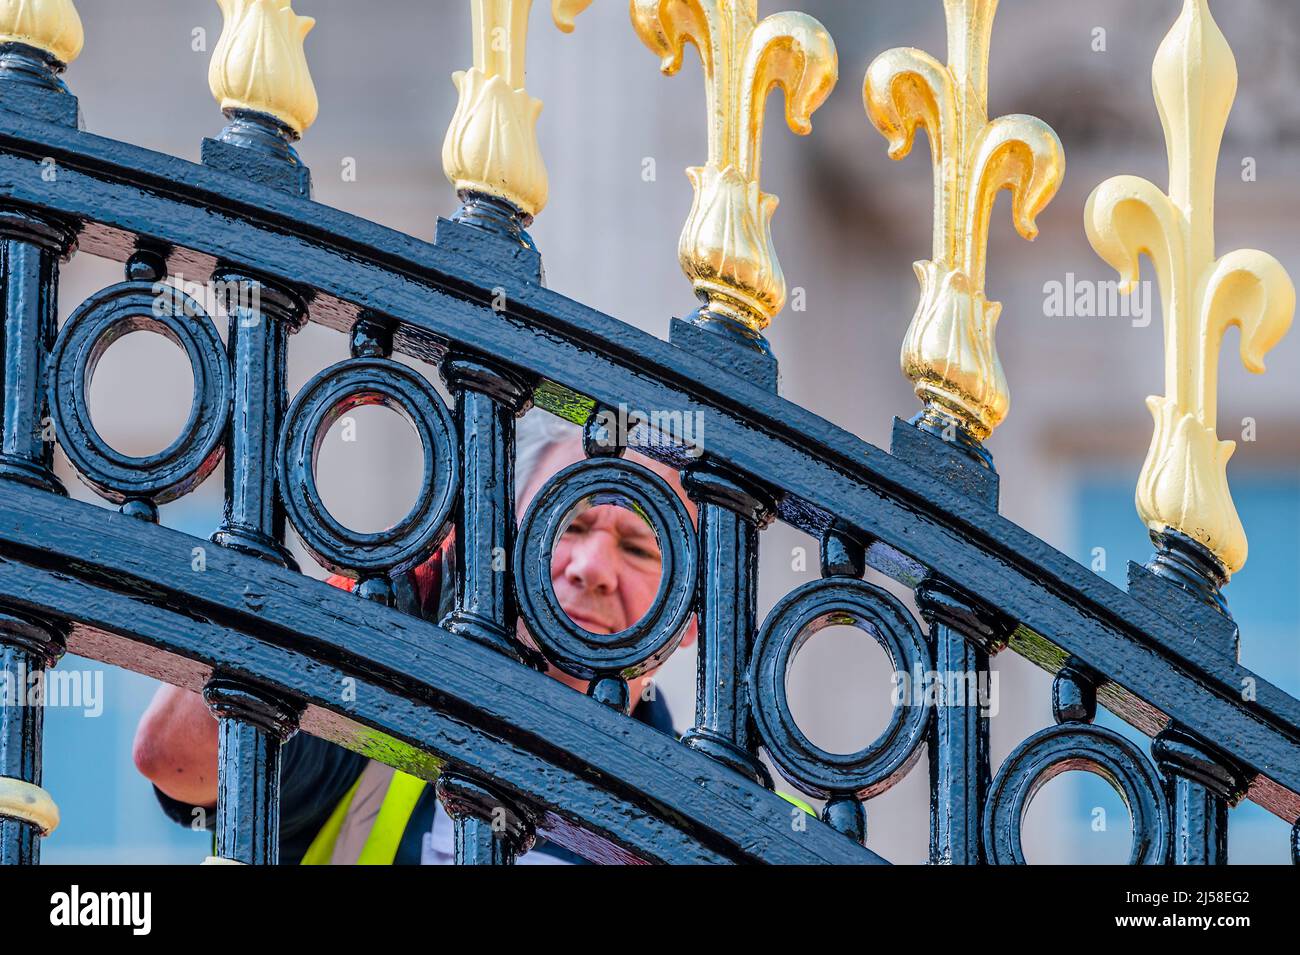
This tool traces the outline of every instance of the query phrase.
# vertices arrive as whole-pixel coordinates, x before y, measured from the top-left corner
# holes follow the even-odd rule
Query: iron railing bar
[[[308,704],[300,724],[309,731],[322,720],[312,709],[326,709],[433,753],[460,767],[492,772],[505,788],[560,814],[576,799],[575,820],[588,807],[617,834],[634,806],[651,814],[647,827],[673,826],[682,837],[661,849],[647,830],[636,830],[635,851],[651,859],[670,857],[688,844],[718,860],[871,862],[883,860],[818,825],[796,834],[789,829],[789,804],[650,727],[635,722],[495,652],[424,622],[249,556],[225,551],[210,553],[201,575],[168,556],[188,552],[193,537],[84,504],[17,487],[0,498],[0,593],[22,607],[43,607],[55,618],[79,621],[69,649],[141,672],[157,669],[156,653],[119,646],[111,652],[86,634],[101,630],[124,635],[126,642],[181,656],[201,666],[173,667],[152,674],[200,690],[204,667],[261,685]],[[369,756],[412,770],[379,742]],[[24,562],[39,536],[44,543],[45,566]],[[12,533],[24,514],[34,516],[32,537]],[[340,700],[343,677],[357,680],[355,700]],[[250,582],[265,601],[255,612],[245,601]],[[113,590],[100,583],[113,575],[119,581]]]

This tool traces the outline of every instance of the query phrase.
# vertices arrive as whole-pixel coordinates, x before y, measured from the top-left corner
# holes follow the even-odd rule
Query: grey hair
[[[539,409],[532,409],[516,422],[515,493],[518,501],[533,479],[542,462],[551,449],[559,445],[581,440],[582,430],[579,426]]]

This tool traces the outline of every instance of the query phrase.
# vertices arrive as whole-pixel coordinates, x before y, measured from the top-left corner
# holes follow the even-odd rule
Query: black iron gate
[[[545,198],[520,141],[504,156],[475,153],[484,97],[522,93],[522,63],[494,63],[490,51],[462,79],[461,134],[448,144],[464,206],[428,243],[310,201],[310,177],[291,147],[315,111],[300,78],[268,93],[257,72],[213,79],[230,122],[196,164],[84,132],[59,72],[75,52],[68,2],[46,4],[0,48],[0,247],[4,294],[0,523],[0,669],[11,675],[53,667],[66,650],[203,692],[220,721],[219,857],[250,864],[277,861],[279,747],[295,730],[320,736],[438,784],[457,829],[458,863],[509,862],[539,833],[595,862],[867,863],[864,802],[907,774],[929,742],[932,862],[1021,862],[1019,821],[1036,788],[1067,767],[1094,770],[1120,790],[1133,816],[1133,862],[1225,862],[1227,806],[1250,798],[1288,822],[1300,820],[1300,703],[1237,663],[1236,629],[1216,593],[1224,568],[1197,541],[1170,530],[1150,566],[1131,565],[1125,593],[997,514],[997,477],[974,429],[931,406],[912,423],[896,419],[889,453],[780,398],[760,318],[783,298],[762,269],[766,234],[759,234],[756,280],[710,273],[710,250],[683,251],[708,302],[662,341],[546,289],[526,226]],[[991,779],[987,718],[976,705],[938,705],[926,694],[900,702],[880,739],[854,755],[825,753],[797,728],[784,693],[787,667],[806,637],[829,622],[856,624],[885,646],[898,672],[987,675],[990,655],[1011,649],[1053,673],[1054,726],[1025,740]],[[655,611],[613,640],[596,640],[556,612],[544,582],[549,549],[566,510],[598,495],[621,497],[657,522],[665,575]],[[319,437],[345,408],[379,402],[404,412],[425,444],[424,486],[414,511],[384,533],[358,534],[329,519],[312,477]],[[188,353],[194,376],[193,410],[180,438],[151,458],[125,458],[95,433],[86,397],[97,359],[117,337],[143,327],[165,335]],[[58,812],[41,786],[41,707],[5,707],[0,714],[0,860],[32,864]],[[680,743],[626,717],[626,679],[673,649],[692,610],[700,619],[699,686],[694,727]],[[517,417],[555,415],[584,426],[589,460],[563,472],[516,529],[510,475]],[[698,533],[662,500],[654,475],[620,457],[627,441],[601,412],[620,408],[667,409],[705,425],[703,454],[666,434],[642,449],[680,469],[699,510]],[[779,519],[821,540],[821,576],[756,618],[756,555],[762,528]],[[776,24],[804,59],[766,77],[786,87],[792,126],[804,124],[835,80],[834,47],[804,18]],[[392,578],[430,556],[454,526],[459,555],[455,610],[436,626],[398,608]],[[192,491],[225,458],[226,511],[198,574],[191,557],[207,543],[157,524],[157,506]],[[352,357],[322,372],[289,403],[284,368],[293,333],[309,320],[349,336]],[[124,262],[126,280],[93,296],[57,329],[58,266],[76,251]],[[286,0],[230,0],[219,59],[260,28],[303,37]],[[300,574],[283,544],[287,518],[322,565],[360,580],[351,595]],[[651,1],[632,4],[647,43],[680,62],[684,28]],[[797,826],[758,758],[761,749],[797,789],[826,801],[821,820]],[[159,284],[178,272],[226,291],[227,342],[198,302]],[[52,470],[55,438],[80,475],[120,512],[70,501]],[[521,611],[548,660],[593,682],[587,698],[547,678],[515,632]],[[757,191],[757,159],[728,139],[695,177],[739,175]],[[1092,720],[1099,702],[1154,739],[1150,756]],[[869,566],[913,589],[926,629],[892,595],[862,579]],[[437,366],[454,399],[452,408],[394,353]],[[708,80],[740,111],[753,106],[715,63]],[[556,20],[568,25],[589,0],[555,0]],[[749,2],[719,8],[759,32]]]

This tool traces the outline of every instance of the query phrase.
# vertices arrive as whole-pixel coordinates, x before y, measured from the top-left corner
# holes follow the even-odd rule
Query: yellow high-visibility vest
[[[394,770],[381,804],[359,854],[355,858],[335,859],[335,853],[339,838],[366,773],[362,773],[335,807],[330,816],[307,850],[300,865],[354,864],[367,865],[392,865],[401,840],[427,782],[400,771]]]
[[[362,773],[339,802],[307,850],[300,865],[354,864],[367,865],[392,865],[411,816],[428,782],[395,769],[377,813],[358,855],[354,858],[335,858],[339,838],[366,773]],[[778,792],[781,797],[814,817],[817,813],[808,803],[794,796]],[[380,765],[373,763],[366,768]]]

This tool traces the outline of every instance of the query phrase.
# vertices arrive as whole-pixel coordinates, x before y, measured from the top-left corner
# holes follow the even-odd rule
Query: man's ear
[[[685,648],[694,644],[698,635],[698,615],[692,615],[688,626],[684,632],[680,647]]]

